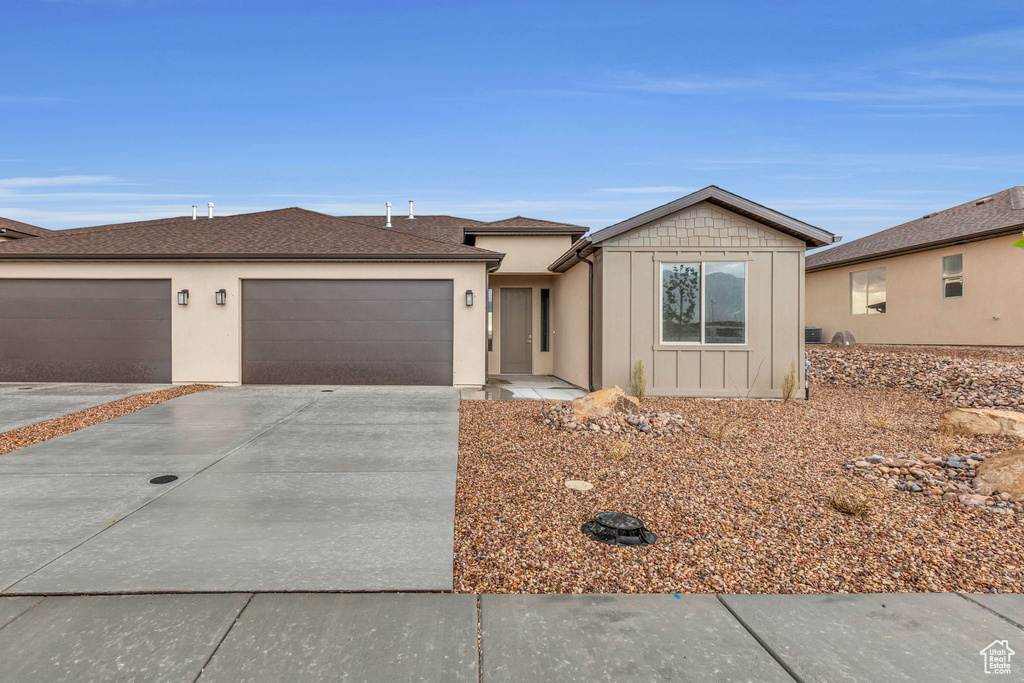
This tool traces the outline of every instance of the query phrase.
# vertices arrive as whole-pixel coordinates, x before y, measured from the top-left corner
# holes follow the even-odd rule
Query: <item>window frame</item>
[[[656,261],[658,276],[656,281],[657,291],[657,313],[655,317],[658,345],[662,347],[720,347],[739,350],[749,347],[749,265],[752,259],[734,258],[703,258],[685,260],[679,259]],[[743,342],[707,342],[705,331],[706,316],[705,295],[706,289],[705,284],[706,264],[743,264],[744,276],[743,300],[744,306],[743,329]],[[700,341],[672,341],[664,339],[663,302],[664,294],[664,265],[693,265],[699,265],[699,319]]]
[[[494,348],[494,327],[493,329],[494,315],[493,307],[494,299],[493,295],[494,289],[488,286],[486,294],[486,325],[487,347],[487,352],[493,352]]]
[[[963,254],[962,253],[945,255],[941,257],[942,294],[944,299],[959,299],[963,298]],[[955,275],[946,275],[946,258],[960,257],[960,266],[959,273]],[[960,285],[960,294],[953,296],[947,295],[947,283],[959,281]]]
[[[876,266],[876,267],[853,271],[849,271],[848,279],[849,305],[850,315],[854,316],[867,315],[885,315],[887,311],[888,295],[888,287],[886,266]],[[853,280],[854,276],[861,273],[869,274],[875,271],[882,271],[883,277],[885,284],[885,297],[886,311],[871,310],[869,301],[870,281],[870,275],[867,275],[867,279],[864,287],[864,294],[865,310],[861,312],[854,311],[853,293],[854,295]]]

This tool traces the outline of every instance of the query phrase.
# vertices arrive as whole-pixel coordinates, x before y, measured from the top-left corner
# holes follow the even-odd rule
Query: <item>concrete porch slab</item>
[[[730,614],[714,596],[688,595],[678,599],[672,595],[483,595],[481,601],[484,681],[650,681],[657,680],[790,681],[790,677]]]
[[[46,599],[0,631],[0,651],[3,655],[3,679],[12,683],[76,683],[86,681],[194,681],[249,599],[249,595],[224,595],[200,595],[53,597]]]
[[[821,682],[880,680],[980,680],[984,678],[981,650],[997,639],[1010,639],[1011,645],[1024,635],[1021,631],[997,616],[955,594],[862,594],[856,595],[723,595],[723,601],[800,680]]]
[[[380,594],[368,595],[277,594],[256,595],[204,671],[200,683],[247,681],[258,682],[346,680],[360,681],[477,681],[477,620],[475,595]]]

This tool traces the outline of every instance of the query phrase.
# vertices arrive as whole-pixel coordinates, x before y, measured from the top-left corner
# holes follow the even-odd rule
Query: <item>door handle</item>
[[[532,334],[528,335],[527,343],[530,344],[532,344]]]

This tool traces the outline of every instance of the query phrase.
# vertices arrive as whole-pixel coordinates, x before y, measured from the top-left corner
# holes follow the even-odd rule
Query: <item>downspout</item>
[[[594,346],[594,263],[582,257],[582,247],[576,251],[577,258],[581,261],[586,263],[589,267],[588,304],[588,392],[594,392],[593,370],[594,354],[593,348]]]

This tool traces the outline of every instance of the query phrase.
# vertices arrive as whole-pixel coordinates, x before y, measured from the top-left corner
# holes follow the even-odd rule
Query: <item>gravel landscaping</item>
[[[543,423],[546,404],[528,401],[462,402],[454,568],[456,592],[540,593],[611,592],[804,593],[922,591],[1024,592],[1024,517],[992,498],[965,504],[948,496],[900,491],[921,480],[909,468],[920,469],[939,490],[965,482],[957,463],[969,470],[978,459],[1022,445],[1014,436],[945,435],[937,429],[939,415],[954,405],[998,405],[998,398],[1016,399],[1024,364],[973,357],[956,359],[934,354],[859,350],[815,349],[811,402],[677,399],[644,399],[643,409],[682,415],[695,430],[657,436],[630,430],[609,434],[587,429],[555,429]],[[653,546],[628,548],[595,543],[581,533],[580,526],[602,510],[638,515],[659,538]],[[835,490],[863,491],[871,502],[871,513],[862,518],[836,512],[827,501]],[[566,488],[568,479],[593,483],[589,491]],[[1024,410],[1019,400],[1009,408]]]
[[[9,431],[0,434],[0,455],[54,438],[178,397],[215,388],[214,385],[191,384],[135,395],[32,425]]]

